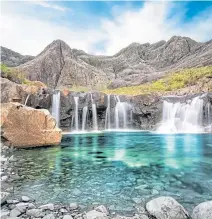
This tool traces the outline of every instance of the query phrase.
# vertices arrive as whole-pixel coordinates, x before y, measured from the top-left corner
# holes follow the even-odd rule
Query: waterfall
[[[207,124],[206,130],[208,131],[212,131],[212,107],[209,101],[206,106],[206,111],[205,109],[206,113],[206,126]]]
[[[30,94],[28,94],[24,104],[26,106],[29,98],[30,96]]]
[[[110,129],[111,127],[111,116],[110,101],[110,94],[108,94],[107,97],[107,107],[106,112],[105,125],[105,129]]]
[[[78,131],[79,130],[78,123],[78,103],[79,97],[74,97],[75,105],[75,131]]]
[[[83,108],[82,121],[82,131],[85,131],[85,129],[87,118],[88,106],[84,106]]]
[[[120,129],[121,127],[125,129],[129,127],[127,127],[128,121],[128,116],[127,114],[130,109],[131,111],[131,105],[126,102],[121,102],[119,96],[116,96],[116,100],[115,113],[115,127],[116,129]]]
[[[96,105],[93,99],[92,93],[91,95],[92,109],[92,116],[93,126],[93,130],[96,130],[94,131],[98,130],[97,115]]]
[[[161,124],[157,130],[158,132],[163,133],[193,133],[202,132],[203,130],[202,126],[203,104],[203,100],[198,97],[196,97],[191,100],[190,100],[186,103],[179,103],[181,102],[173,103],[165,101],[163,103],[163,113],[162,120]]]
[[[55,91],[53,95],[52,106],[52,116],[55,118],[58,128],[60,124],[60,91]],[[27,100],[27,98],[25,102],[26,104]]]

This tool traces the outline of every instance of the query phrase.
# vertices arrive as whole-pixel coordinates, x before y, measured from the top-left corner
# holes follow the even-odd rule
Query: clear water
[[[212,196],[212,135],[208,134],[194,134],[160,135],[146,132],[124,133],[108,133],[77,135],[70,135],[64,137],[60,146],[56,147],[39,148],[15,151],[15,156],[18,160],[15,167],[16,172],[20,173],[25,177],[16,181],[15,196],[24,194],[36,199],[38,203],[47,203],[47,202],[68,204],[72,202],[77,202],[82,205],[90,207],[97,204],[103,204],[110,208],[110,212],[117,212],[123,214],[132,214],[138,212],[138,207],[144,205],[145,202],[155,197],[163,195],[168,195],[174,197],[190,211],[195,205],[206,200],[210,200]]]

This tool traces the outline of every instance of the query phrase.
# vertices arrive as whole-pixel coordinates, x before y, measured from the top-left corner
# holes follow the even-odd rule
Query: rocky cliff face
[[[1,62],[6,65],[10,67],[15,67],[25,63],[33,59],[34,58],[33,56],[25,55],[25,56],[13,51],[14,50],[11,50],[1,46],[0,51],[1,49]]]
[[[98,56],[90,55],[80,50],[72,49],[64,42],[60,40],[54,41],[49,45],[37,56],[32,60],[19,66],[18,68],[25,72],[30,80],[39,80],[45,83],[52,88],[56,88],[77,86],[81,86],[93,88],[101,88],[105,86],[109,86],[109,88],[113,88],[125,86],[136,85],[162,77],[167,72],[189,67],[199,66],[212,65],[212,40],[205,43],[199,43],[189,38],[185,37],[174,36],[166,42],[162,41],[152,44],[147,43],[145,44],[133,43],[113,56]]]
[[[110,115],[111,129],[116,128],[116,107],[118,99],[123,103],[124,102],[130,106],[125,110],[126,118],[126,128],[146,130],[155,130],[160,122],[162,118],[163,104],[163,100],[174,103],[177,102],[184,103],[188,102],[192,99],[197,96],[201,96],[203,94],[195,94],[180,96],[172,96],[160,97],[156,95],[149,95],[127,96],[124,95],[120,96],[110,95],[110,98],[108,99],[108,95],[98,92],[87,93],[81,92],[69,92],[65,94],[61,92],[60,103],[60,125],[63,130],[71,131],[75,130],[75,115],[76,103],[73,97],[78,97],[78,116],[79,130],[82,130],[83,118],[83,112],[85,107],[88,107],[87,116],[86,129],[91,131],[93,120],[92,103],[96,104],[97,115],[98,129],[101,130],[107,128],[106,122],[108,102],[109,99],[110,103]],[[27,105],[36,108],[43,108],[47,109],[52,113],[52,105],[53,107],[52,96],[54,92],[50,90],[43,93],[30,95]],[[207,104],[212,105],[212,93],[206,93],[201,97],[204,101],[203,108],[203,125],[207,125],[208,117],[208,112]],[[121,120],[118,122],[123,126],[123,121]],[[120,112],[122,113],[122,108],[119,108]],[[123,105],[119,107],[125,107]]]
[[[39,54],[36,58],[22,65],[18,68],[25,72],[30,80],[38,80],[43,82],[52,88],[64,87],[81,86],[92,87],[96,87],[97,85],[105,83],[107,76],[103,71],[99,70],[92,66],[86,63],[77,57],[77,51],[73,50],[64,42],[60,40],[56,40],[44,49],[44,51]]]

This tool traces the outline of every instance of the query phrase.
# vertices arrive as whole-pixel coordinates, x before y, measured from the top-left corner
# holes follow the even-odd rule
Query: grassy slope
[[[129,95],[149,94],[158,93],[156,94],[161,94],[168,93],[172,91],[176,91],[181,90],[187,87],[191,87],[193,86],[195,90],[195,86],[199,88],[199,87],[203,85],[200,85],[200,80],[203,84],[206,77],[208,80],[212,80],[212,70],[212,66],[205,66],[207,67],[202,67],[196,68],[186,69],[176,72],[167,74],[164,78],[155,81],[150,83],[146,83],[138,86],[124,87],[119,88],[111,90],[104,90],[103,92],[107,93],[108,94]],[[212,91],[212,85],[209,83],[207,90],[208,91]]]

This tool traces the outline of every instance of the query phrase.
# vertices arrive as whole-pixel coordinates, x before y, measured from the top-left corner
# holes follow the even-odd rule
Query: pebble
[[[16,217],[22,214],[21,213],[17,208],[13,208],[15,209],[12,209],[10,213],[10,217]]]
[[[21,198],[23,202],[29,202],[30,200],[31,199],[27,196],[22,196]]]
[[[43,205],[39,207],[40,209],[47,210],[54,210],[54,204],[50,203],[49,204]]]
[[[29,211],[28,209],[26,213],[29,217],[30,215],[33,219],[33,216],[35,218],[39,217],[43,217],[44,215],[43,211],[41,210],[43,209],[30,209]]]
[[[74,218],[70,215],[65,215],[64,214],[63,219],[72,219]]]
[[[8,180],[8,176],[2,176],[1,179],[2,182],[4,182]]]
[[[55,216],[53,214],[49,214],[45,216],[44,215],[43,219],[55,219]]]
[[[77,203],[71,203],[69,207],[70,207],[70,210],[75,210],[79,207]]]

